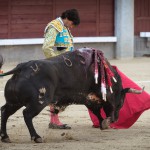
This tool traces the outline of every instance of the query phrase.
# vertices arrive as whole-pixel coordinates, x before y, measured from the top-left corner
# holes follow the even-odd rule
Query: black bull
[[[107,90],[106,101],[102,100],[102,95],[100,91],[101,86],[100,82],[101,77],[100,72],[100,66],[99,69],[99,75],[98,79],[99,83],[95,85],[94,72],[94,50],[87,48],[81,48],[83,49],[76,50],[72,52],[67,52],[51,59],[35,60],[19,64],[12,70],[8,72],[1,74],[0,76],[4,76],[8,75],[13,74],[6,84],[5,89],[5,94],[6,104],[1,107],[1,140],[4,142],[10,142],[9,136],[7,135],[6,126],[8,118],[13,114],[19,109],[24,106],[26,107],[23,111],[24,120],[27,126],[32,139],[36,142],[42,142],[41,137],[37,134],[32,122],[32,119],[37,115],[48,105],[53,105],[57,108],[65,107],[71,104],[83,104],[88,108],[98,117],[100,124],[100,128],[102,129],[106,128],[102,125],[103,121],[104,121],[99,112],[100,108],[104,107],[103,108],[105,112],[107,117],[113,122],[117,120],[119,111],[123,104],[124,100],[125,94],[134,91],[129,88],[123,89],[122,86],[122,82],[120,77],[116,70],[107,62],[117,81],[118,82],[111,82],[113,83],[112,87],[113,93],[106,87]],[[134,92],[141,92],[137,91]]]

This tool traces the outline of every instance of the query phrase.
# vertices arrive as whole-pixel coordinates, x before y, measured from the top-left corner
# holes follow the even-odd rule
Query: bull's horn
[[[141,94],[144,90],[145,87],[144,87],[140,90],[139,90],[131,88],[128,90],[128,94],[129,93]]]

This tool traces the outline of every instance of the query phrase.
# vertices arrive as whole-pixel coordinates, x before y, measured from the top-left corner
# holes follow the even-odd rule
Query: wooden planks
[[[72,30],[72,34],[75,36],[112,36],[114,33],[114,0],[78,0],[0,0],[0,38],[38,38],[43,37],[43,33],[46,25],[47,25],[47,23],[59,16],[60,16],[63,11],[67,9],[74,8],[75,8],[79,11],[81,19],[81,24],[76,28]]]
[[[106,1],[100,0],[100,16],[99,14],[100,19],[98,20],[100,20],[99,25],[99,33],[100,31],[99,35],[102,36],[113,36],[114,34],[114,0],[104,0]]]
[[[0,38],[7,38],[8,36],[8,13],[9,15],[8,10],[8,0],[0,0]]]
[[[135,0],[135,35],[140,35],[140,32],[150,32],[150,1],[148,0]]]
[[[53,0],[25,0],[27,1],[19,0],[13,0],[11,4],[11,38],[22,38],[20,37],[27,38],[34,38],[34,37],[38,38],[43,37],[43,33],[46,25],[51,19],[52,21],[53,10],[52,6],[53,2]]]

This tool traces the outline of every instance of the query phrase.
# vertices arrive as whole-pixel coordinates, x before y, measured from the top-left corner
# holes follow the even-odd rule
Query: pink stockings
[[[50,112],[51,110],[50,115],[50,123],[58,125],[64,125],[60,122],[58,114],[52,113],[54,109],[54,107],[52,106],[50,106]]]

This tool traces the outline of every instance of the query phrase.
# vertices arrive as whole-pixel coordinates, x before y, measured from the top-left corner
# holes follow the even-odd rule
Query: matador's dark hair
[[[69,9],[71,10],[67,10],[62,13],[61,18],[63,19],[67,18],[68,20],[72,21],[75,26],[79,25],[80,23],[80,19],[78,11],[75,9]]]

